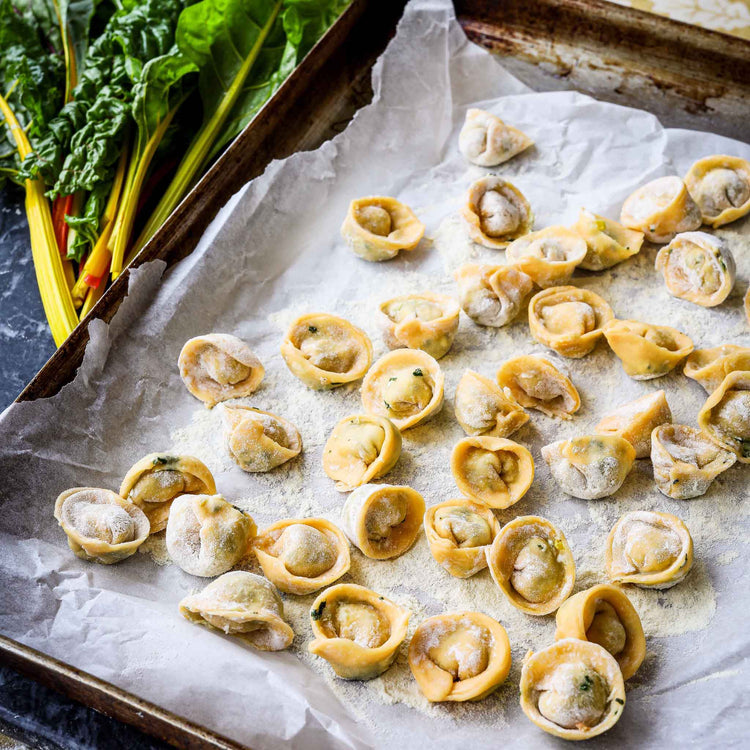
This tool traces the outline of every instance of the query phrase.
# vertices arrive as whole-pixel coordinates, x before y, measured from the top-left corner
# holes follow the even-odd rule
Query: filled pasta
[[[459,150],[468,161],[479,166],[492,167],[508,161],[532,145],[534,141],[521,131],[505,123],[497,116],[478,108],[469,108],[466,113],[465,121],[459,135]]]
[[[690,194],[699,207],[703,223],[714,228],[730,223],[750,213],[750,162],[739,157],[723,155],[714,155],[698,160],[692,165],[685,178],[685,183]]]
[[[610,268],[637,254],[640,250],[645,237],[642,232],[630,229],[615,221],[592,213],[581,208],[578,220],[572,229],[583,238],[587,246],[587,252],[585,257],[579,264],[580,268],[592,271],[599,271]]]
[[[545,288],[561,285],[570,280],[576,267],[583,261],[587,253],[587,246],[585,240],[573,230],[563,226],[553,226],[533,232],[513,241],[506,250],[506,257],[509,263],[528,275],[538,287]]]
[[[469,235],[473,242],[491,249],[503,249],[513,241],[531,231],[533,224],[533,213],[527,200],[516,187],[502,178],[493,175],[481,178],[470,186],[462,211],[462,215],[466,223]]]
[[[530,276],[511,266],[502,266],[466,264],[456,270],[454,274],[458,286],[460,304],[465,313],[477,324],[492,327],[501,327],[512,321],[520,312],[523,302],[533,288],[533,281]]]
[[[471,370],[466,370],[459,381],[454,398],[454,409],[457,420],[468,436],[484,435],[500,438],[509,437],[529,421],[529,416],[521,406],[512,398],[507,396],[498,385],[487,378]]]
[[[750,463],[750,371],[741,371],[737,370],[729,373],[707,400],[697,416],[698,425],[704,430],[708,437],[719,445],[733,452],[741,463]]]

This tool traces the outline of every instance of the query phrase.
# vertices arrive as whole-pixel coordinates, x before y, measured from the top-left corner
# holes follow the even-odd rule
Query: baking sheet
[[[254,748],[279,747],[282,741],[301,747],[452,746],[460,742],[543,747],[557,744],[527,721],[516,704],[518,676],[524,651],[552,642],[555,618],[531,618],[512,610],[485,572],[465,582],[450,578],[430,558],[424,538],[396,562],[370,563],[354,550],[350,580],[368,585],[413,609],[413,623],[439,611],[473,606],[499,619],[508,629],[515,664],[507,682],[495,695],[473,706],[430,706],[420,699],[402,655],[392,669],[370,684],[336,682],[326,664],[293,653],[260,654],[232,640],[189,624],[177,615],[177,601],[205,583],[142,553],[115,567],[87,564],[73,556],[51,514],[55,496],[69,486],[117,487],[129,466],[151,450],[188,449],[208,463],[224,496],[251,512],[261,527],[277,518],[317,514],[338,521],[343,499],[320,469],[321,447],[337,420],[360,409],[357,387],[320,394],[309,392],[288,372],[277,350],[286,324],[296,314],[317,308],[345,316],[371,333],[377,356],[385,352],[373,314],[378,302],[397,293],[421,289],[456,292],[450,273],[462,262],[503,257],[471,246],[456,215],[467,185],[486,171],[467,164],[457,152],[456,139],[467,105],[487,108],[535,137],[536,148],[497,170],[524,191],[536,213],[536,228],[574,221],[580,206],[617,218],[622,200],[639,185],[662,174],[683,174],[695,158],[715,152],[750,157],[750,147],[719,136],[663,129],[653,116],[567,92],[532,94],[486,53],[466,42],[447,1],[416,0],[408,6],[396,37],[374,70],[375,97],[342,135],[318,149],[275,163],[228,202],[193,253],[160,280],[164,264],[153,263],[135,272],[130,294],[110,326],[94,320],[83,366],[74,382],[53,399],[13,405],[1,416],[0,631]],[[631,684],[623,720],[593,747],[645,747],[691,745],[739,746],[747,733],[749,636],[743,619],[748,606],[747,468],[736,466],[720,477],[705,497],[683,503],[662,497],[654,488],[649,462],[640,461],[615,499],[588,502],[569,499],[554,486],[538,450],[550,440],[588,432],[606,410],[649,390],[665,387],[677,421],[692,424],[705,397],[697,385],[676,374],[645,384],[628,380],[612,353],[602,344],[587,359],[564,362],[581,392],[584,407],[564,425],[533,411],[531,424],[514,437],[532,449],[538,474],[531,492],[500,520],[522,513],[541,513],[564,529],[576,558],[579,590],[601,579],[603,539],[619,514],[644,507],[675,512],[687,522],[696,543],[696,566],[686,581],[666,592],[629,591],[647,627],[649,658]],[[248,341],[267,367],[263,387],[247,402],[278,413],[299,425],[306,450],[301,458],[267,475],[245,475],[221,453],[220,415],[203,409],[182,387],[175,361],[186,338],[213,330],[231,332]],[[462,433],[452,414],[452,393],[466,366],[490,376],[511,355],[537,351],[523,316],[504,330],[481,329],[463,318],[454,348],[443,360],[447,402],[439,418],[405,433],[402,460],[385,481],[410,484],[424,494],[429,505],[457,495],[448,467],[450,450]],[[747,220],[720,231],[736,252],[739,282],[726,304],[710,312],[669,298],[653,268],[654,247],[611,271],[575,279],[609,299],[618,316],[676,325],[700,346],[750,342],[740,305],[750,272]],[[394,195],[413,207],[427,226],[428,239],[415,251],[387,264],[366,264],[348,252],[337,232],[350,198],[375,193]],[[309,634],[304,612],[312,598],[285,597],[285,606],[298,634],[295,648],[302,653]]]

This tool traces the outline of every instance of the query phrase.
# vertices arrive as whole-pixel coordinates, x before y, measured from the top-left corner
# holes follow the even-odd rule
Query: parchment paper
[[[493,110],[536,138],[536,149],[498,170],[521,187],[536,211],[536,228],[574,221],[580,206],[617,218],[622,200],[639,185],[662,174],[683,174],[694,159],[710,153],[732,153],[750,159],[750,147],[717,136],[663,129],[653,116],[570,93],[535,94],[504,71],[490,55],[466,42],[447,0],[413,0],[373,75],[375,98],[342,134],[317,150],[271,164],[263,176],[248,184],[222,209],[193,254],[160,279],[164,264],[153,263],[134,273],[130,293],[110,327],[95,320],[84,362],[76,380],[51,399],[11,406],[0,418],[0,590],[0,631],[254,748],[291,747],[457,746],[551,747],[558,744],[527,721],[517,706],[517,681],[490,704],[505,718],[491,730],[454,706],[432,715],[365,696],[364,719],[342,703],[324,678],[325,664],[312,669],[289,652],[264,655],[185,621],[177,613],[177,602],[204,582],[140,554],[116,566],[90,565],[74,557],[52,515],[55,496],[70,486],[118,487],[124,473],[141,455],[171,446],[174,429],[190,424],[200,406],[183,388],[175,362],[186,338],[213,330],[231,332],[246,340],[266,364],[267,378],[254,403],[285,404],[291,412],[306,408],[308,394],[286,369],[278,353],[282,330],[272,318],[315,308],[348,315],[371,331],[379,355],[384,348],[356,301],[386,298],[410,280],[441,276],[450,291],[451,247],[442,222],[456,213],[467,186],[485,171],[467,164],[457,152],[457,136],[467,105]],[[694,509],[724,498],[721,546],[695,528],[700,573],[716,593],[716,611],[702,630],[648,641],[656,658],[628,697],[628,705],[617,727],[590,747],[738,747],[748,735],[748,573],[746,468],[734,467]],[[253,478],[231,467],[214,467],[219,490],[229,499],[267,497],[255,520],[261,525],[297,511],[298,487],[335,521],[343,500],[320,470],[320,448],[335,421],[357,408],[357,389],[321,395],[320,421],[308,420],[304,459],[288,472]],[[564,526],[571,512],[588,519],[586,502],[560,499],[538,454],[539,444],[589,429],[603,410],[641,393],[602,345],[589,366],[605,361],[619,379],[608,403],[591,404],[587,359],[570,365],[585,402],[580,416],[563,426],[532,412],[536,431],[525,436],[537,462],[537,483],[521,512],[542,510],[563,525],[576,555],[605,535],[594,521]],[[387,264],[365,264],[347,250],[337,232],[351,198],[369,194],[393,195],[415,208],[434,241]],[[456,495],[446,461],[459,433],[449,403],[433,426],[410,431],[402,464],[387,480],[414,483],[432,504]],[[460,375],[450,357],[467,357],[478,335],[488,346],[476,349],[474,368],[492,376],[495,363],[533,346],[523,322],[506,331],[470,333],[473,325],[464,319],[453,352],[441,362],[449,374],[448,401]],[[727,304],[714,313],[694,311],[696,346],[749,341],[739,309],[749,262],[738,257],[741,279]],[[623,490],[621,511],[650,506],[682,514],[683,504],[663,500],[654,489],[647,461]],[[651,309],[650,322],[670,323],[669,304],[685,318],[685,304],[670,299],[653,278],[643,300],[619,300],[618,316]],[[688,397],[671,400],[676,417],[691,423],[704,397],[693,383]],[[544,647],[518,628],[509,630],[517,670],[526,647]],[[653,248],[627,270],[623,265],[609,274],[653,273]],[[504,621],[505,604],[493,594],[486,611]],[[652,386],[683,389],[676,374]],[[436,566],[425,571],[438,592],[441,571]],[[276,493],[277,513],[266,514],[268,493]],[[714,558],[728,549],[732,564],[718,565]],[[726,513],[727,498],[736,504],[736,512]],[[647,492],[649,504],[634,504]]]

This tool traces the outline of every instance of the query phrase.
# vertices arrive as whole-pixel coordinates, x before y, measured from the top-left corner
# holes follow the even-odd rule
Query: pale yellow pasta
[[[735,453],[740,463],[750,463],[750,371],[737,370],[729,373],[707,400],[697,415],[698,425],[705,431],[709,438],[721,446]]]
[[[723,155],[715,155],[700,159],[692,165],[685,178],[687,188],[700,210],[703,223],[715,228],[734,221],[750,213],[750,162],[738,157]]]
[[[708,349],[696,349],[687,358],[684,366],[683,373],[700,384],[708,394],[713,393],[729,373],[738,370],[750,371],[750,348],[732,344],[726,344]]]
[[[466,370],[459,381],[454,398],[455,417],[467,435],[474,436],[484,435],[501,438],[509,437],[529,421],[529,416],[521,406],[512,398],[507,396],[498,385],[487,378],[471,370]]]
[[[534,285],[530,276],[511,266],[503,265],[499,266],[487,265],[466,264],[457,269],[454,274],[459,290],[459,298],[462,310],[477,324],[494,327],[501,327],[512,321],[520,311],[524,300],[531,291]]]
[[[571,228],[585,240],[587,247],[586,257],[580,262],[579,267],[586,270],[597,271],[607,269],[635,255],[640,251],[644,238],[643,232],[630,229],[615,221],[592,213],[585,209],[581,209],[577,223]]]
[[[509,263],[530,276],[537,286],[545,288],[561,285],[570,280],[576,267],[584,260],[587,252],[587,246],[584,239],[574,231],[564,226],[552,226],[532,233],[513,241],[506,250],[506,257]]]
[[[534,141],[521,131],[505,123],[498,116],[476,108],[469,108],[466,113],[465,121],[459,136],[459,149],[463,156],[476,165],[486,167],[496,166],[511,159],[532,145]]]

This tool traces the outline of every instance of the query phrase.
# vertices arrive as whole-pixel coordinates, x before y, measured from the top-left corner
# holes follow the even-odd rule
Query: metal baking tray
[[[652,111],[667,125],[711,131],[750,141],[750,42],[599,0],[454,0],[458,19],[470,39],[497,54],[507,69],[536,90],[576,89],[604,100]],[[394,32],[406,0],[353,0],[352,4],[186,198],[136,258],[134,266],[159,258],[170,265],[189,254],[216,213],[244,183],[261,173],[272,159],[315,147],[344,127],[356,110],[371,99],[370,70]],[[180,748],[240,748],[238,744],[91,675],[0,635],[0,662],[11,667],[87,705]],[[109,322],[127,293],[128,272],[120,276],[90,313],[21,393],[19,401],[51,396],[75,376],[88,341],[88,326],[95,317]]]

